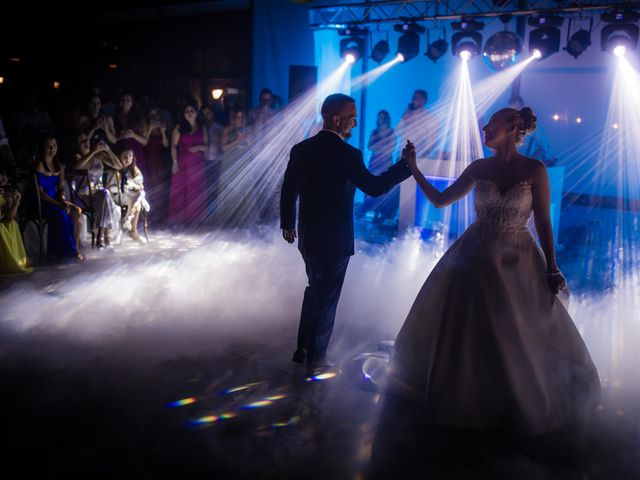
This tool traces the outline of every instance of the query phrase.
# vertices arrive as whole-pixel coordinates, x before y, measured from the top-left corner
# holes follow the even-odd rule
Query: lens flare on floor
[[[196,403],[196,398],[190,397],[189,398],[185,398],[183,399],[177,400],[168,404],[167,405],[168,408],[176,408],[185,406],[190,405]]]
[[[305,378],[306,383],[307,382],[317,382],[327,380],[333,378],[337,376],[337,373],[333,372],[325,372],[323,373],[318,374]]]
[[[242,391],[247,390],[258,385],[260,385],[264,383],[265,382],[254,382],[243,385],[234,387],[227,389],[222,392],[223,395],[226,395]]]

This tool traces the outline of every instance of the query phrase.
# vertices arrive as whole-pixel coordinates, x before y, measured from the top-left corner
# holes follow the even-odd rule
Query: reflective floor
[[[634,390],[613,372],[604,383],[603,405],[589,419],[589,434],[571,428],[547,437],[520,439],[496,432],[476,433],[433,429],[422,422],[420,409],[377,392],[390,344],[383,341],[393,338],[424,279],[444,248],[409,237],[384,248],[364,243],[350,265],[331,348],[337,366],[320,377],[311,377],[291,361],[305,276],[297,251],[280,240],[277,232],[267,231],[250,234],[152,232],[149,246],[126,241],[114,251],[91,251],[85,263],[40,268],[30,277],[3,279],[0,295],[0,393],[2,400],[3,470],[17,472],[15,478],[386,478],[522,478],[595,479],[640,478],[640,404]],[[586,324],[587,342],[608,359],[610,354]]]

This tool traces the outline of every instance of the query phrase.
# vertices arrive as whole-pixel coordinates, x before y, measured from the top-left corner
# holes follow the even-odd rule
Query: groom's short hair
[[[330,120],[332,116],[339,115],[344,106],[349,103],[355,103],[355,99],[347,95],[339,93],[335,93],[337,94],[332,94],[326,97],[322,105],[321,110],[321,114],[324,120]]]

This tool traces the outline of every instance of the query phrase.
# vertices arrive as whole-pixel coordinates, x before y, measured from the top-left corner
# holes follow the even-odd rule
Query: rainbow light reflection
[[[168,404],[167,403],[167,408],[176,408],[185,406],[190,405],[196,403],[197,399],[193,397],[189,397],[183,399],[177,400]]]
[[[194,426],[198,426],[207,425],[221,421],[228,420],[236,417],[237,415],[233,413],[228,412],[217,416],[214,415],[204,416],[190,422],[189,421],[189,425]]]
[[[261,384],[265,382],[253,382],[247,384],[227,389],[221,392],[221,394],[225,395],[230,394],[249,389],[253,387]]]
[[[300,416],[293,416],[289,421],[285,422],[277,422],[270,425],[274,428],[282,428],[296,424],[299,420]]]
[[[266,397],[262,400],[251,403],[240,407],[245,410],[250,409],[255,409],[264,407],[272,405],[276,401],[283,399],[287,397],[287,395],[282,394],[278,395],[274,395]]]
[[[334,372],[326,372],[324,373],[323,373],[308,377],[304,380],[307,382],[316,382],[330,379],[336,376],[338,374]]]

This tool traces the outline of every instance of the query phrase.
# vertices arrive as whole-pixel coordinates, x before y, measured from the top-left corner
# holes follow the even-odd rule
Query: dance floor
[[[495,432],[478,434],[432,429],[423,424],[418,409],[376,391],[389,345],[379,342],[394,338],[419,288],[445,247],[436,242],[426,243],[412,235],[384,246],[365,244],[350,265],[330,350],[337,366],[321,378],[312,378],[289,360],[295,345],[297,322],[305,281],[303,266],[297,251],[279,238],[279,232],[267,229],[249,234],[153,232],[146,247],[127,240],[118,249],[90,252],[85,263],[42,267],[29,277],[3,279],[0,284],[0,394],[2,399],[3,469],[18,478],[305,478],[341,479],[378,478],[414,478],[595,479],[640,478],[640,407],[633,389],[605,377],[602,404],[589,420],[592,440],[585,445],[574,429],[535,439],[519,439]],[[593,336],[585,335],[597,363],[611,354]],[[576,321],[588,333],[589,324]]]

